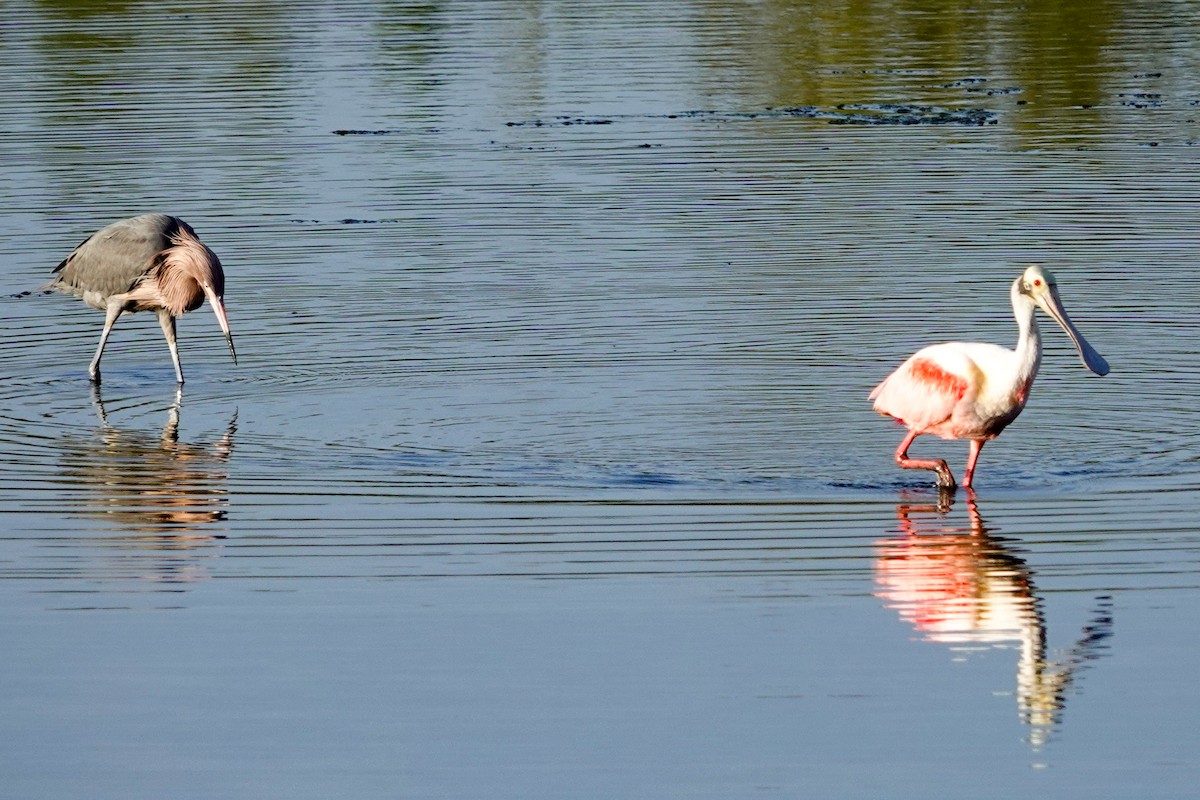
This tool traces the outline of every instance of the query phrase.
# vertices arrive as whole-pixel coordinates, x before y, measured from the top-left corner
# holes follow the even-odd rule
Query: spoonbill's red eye
[[[1034,283],[1034,286],[1040,286],[1042,283],[1040,279],[1035,279],[1033,283]]]

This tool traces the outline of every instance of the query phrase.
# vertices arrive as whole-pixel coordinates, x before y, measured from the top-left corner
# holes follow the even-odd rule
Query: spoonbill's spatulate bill
[[[1039,307],[1059,324],[1075,344],[1086,368],[1099,375],[1107,374],[1110,366],[1085,340],[1063,308],[1053,276],[1049,271],[1033,264],[1011,286],[1011,300],[1020,335],[1015,350],[988,343],[949,342],[926,347],[911,356],[871,392],[875,410],[904,424],[909,430],[895,452],[895,460],[901,468],[934,470],[940,487],[953,489],[956,482],[944,459],[911,459],[906,452],[917,435],[934,434],[947,439],[969,439],[970,445],[963,487],[971,487],[978,458],[985,442],[994,438],[1022,412],[1041,361],[1041,341],[1035,318],[1035,309]]]
[[[100,382],[100,361],[113,325],[122,314],[144,311],[155,311],[168,344],[179,385],[184,382],[176,341],[175,318],[200,306],[207,297],[227,341],[235,365],[237,361],[223,301],[225,277],[219,260],[214,252],[202,243],[188,224],[179,218],[163,214],[145,214],[114,223],[96,232],[82,243],[55,268],[56,278],[49,284],[50,288],[81,297],[88,305],[107,312],[98,347],[89,368],[91,381]]]

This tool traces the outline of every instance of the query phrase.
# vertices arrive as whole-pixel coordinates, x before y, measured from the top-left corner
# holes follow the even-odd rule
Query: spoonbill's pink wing
[[[874,400],[874,409],[880,413],[897,419],[911,429],[921,431],[944,422],[950,418],[957,404],[973,391],[972,376],[976,370],[970,359],[956,349],[942,345],[935,345],[919,351],[906,361],[872,391],[869,398]]]

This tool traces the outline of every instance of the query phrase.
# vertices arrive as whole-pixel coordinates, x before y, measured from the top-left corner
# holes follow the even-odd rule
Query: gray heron
[[[78,246],[53,270],[58,275],[47,287],[80,297],[87,305],[105,312],[105,322],[95,355],[89,367],[89,376],[93,382],[100,383],[100,361],[113,325],[122,314],[154,310],[166,338],[179,384],[184,382],[176,341],[175,318],[199,307],[207,297],[225,337],[235,364],[237,359],[223,302],[224,274],[217,255],[200,241],[192,227],[178,217],[162,214],[144,214],[114,223],[97,231]]]

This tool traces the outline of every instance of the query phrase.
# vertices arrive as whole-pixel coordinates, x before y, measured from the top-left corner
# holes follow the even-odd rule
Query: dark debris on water
[[[397,223],[402,221],[398,218],[363,219],[357,218],[345,218],[337,220],[333,220],[332,224],[351,225],[363,225]],[[295,218],[287,221],[294,224],[331,224],[330,220],[304,219]]]
[[[507,127],[537,127],[591,125],[609,125],[618,121],[640,119],[677,119],[724,122],[745,120],[790,118],[824,120],[833,124],[889,125],[950,125],[979,126],[998,123],[998,116],[995,112],[980,108],[953,109],[935,106],[881,103],[877,104],[842,104],[830,109],[810,105],[769,107],[756,111],[739,112],[708,110],[696,110],[664,114],[631,115],[626,117],[596,117],[592,118],[566,115],[505,123]]]
[[[881,103],[877,104],[843,104],[830,108],[808,105],[769,107],[754,111],[691,110],[671,113],[589,117],[566,115],[505,122],[506,127],[536,127],[601,126],[642,119],[660,119],[728,122],[764,119],[800,119],[823,120],[833,124],[876,125],[941,125],[980,126],[998,123],[997,112],[981,108],[956,109],[926,105]],[[393,129],[336,129],[332,133],[339,136],[380,136],[403,133]]]
[[[843,113],[841,117],[826,117],[832,124],[914,125],[948,125],[979,126],[998,123],[998,114],[980,108],[950,109],[941,107],[894,104],[868,104],[864,105],[838,105],[837,110]]]

